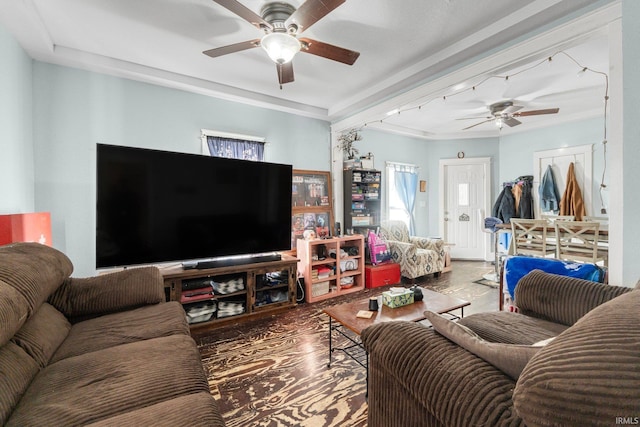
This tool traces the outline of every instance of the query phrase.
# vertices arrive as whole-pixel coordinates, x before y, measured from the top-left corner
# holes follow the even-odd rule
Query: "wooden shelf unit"
[[[302,240],[297,240],[297,255],[300,260],[298,267],[298,273],[304,277],[305,287],[305,301],[310,302],[316,302],[344,294],[363,290],[365,286],[364,265],[365,265],[364,236],[360,235],[353,235],[326,239]],[[324,269],[330,269],[328,277],[316,277],[313,272]],[[346,266],[350,263],[358,263],[356,268],[343,271],[340,266],[341,262]],[[357,250],[357,254],[351,254],[345,257],[340,257],[341,249],[348,252]],[[351,285],[341,284],[342,279],[350,277],[354,280]],[[335,259],[330,256],[333,251],[338,255]],[[317,259],[323,255],[325,259]]]
[[[381,216],[382,185],[381,171],[371,169],[349,169],[343,171],[344,175],[343,179],[344,185],[344,232],[352,235],[351,231],[365,235],[369,229],[375,231],[380,226]]]
[[[201,327],[228,322],[296,306],[296,266],[298,259],[289,255],[282,255],[282,260],[204,269],[184,269],[180,267],[173,267],[161,270],[164,280],[165,290],[170,300],[180,302],[185,306],[195,303],[215,302],[218,307],[211,319],[190,324],[191,328]],[[224,294],[214,292],[210,295],[199,296],[194,300],[187,297],[190,291],[183,289],[184,285],[199,281],[203,282],[218,281],[223,282],[230,278],[243,279],[245,289]],[[218,317],[219,306],[221,302],[232,302],[241,303],[244,307],[243,313],[222,317]],[[286,299],[270,303],[267,295],[274,291],[286,292]],[[272,273],[280,273],[282,283],[268,283],[268,275]]]

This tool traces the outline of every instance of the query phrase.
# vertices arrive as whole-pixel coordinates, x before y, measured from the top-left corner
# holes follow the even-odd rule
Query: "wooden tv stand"
[[[283,255],[281,260],[203,269],[184,269],[180,267],[172,267],[161,270],[164,280],[165,289],[169,300],[181,302],[190,321],[191,328],[208,327],[293,307],[296,305],[296,294],[297,258],[289,255]],[[193,317],[195,313],[208,311],[210,307],[217,307],[209,319],[207,315]],[[221,292],[214,291],[212,285],[224,288],[230,282],[232,289]],[[238,283],[243,283],[243,289],[235,289]],[[219,308],[230,307],[235,310],[224,311]],[[213,292],[205,293],[210,287]]]

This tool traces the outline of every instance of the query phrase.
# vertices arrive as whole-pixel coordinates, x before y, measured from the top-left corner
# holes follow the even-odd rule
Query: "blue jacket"
[[[560,197],[555,182],[551,165],[548,165],[547,169],[542,178],[539,188],[539,195],[542,212],[546,212],[551,211],[556,214],[559,212],[559,205]]]

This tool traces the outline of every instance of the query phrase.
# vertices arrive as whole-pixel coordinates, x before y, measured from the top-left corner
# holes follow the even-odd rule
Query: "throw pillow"
[[[538,346],[520,345],[512,344],[496,343],[485,341],[470,329],[434,312],[426,311],[425,316],[431,323],[434,329],[439,333],[463,348],[481,358],[506,374],[516,381],[527,363],[542,348]]]

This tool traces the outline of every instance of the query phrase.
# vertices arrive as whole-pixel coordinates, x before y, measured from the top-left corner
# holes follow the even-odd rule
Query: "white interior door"
[[[458,259],[474,259],[481,260],[490,259],[488,234],[484,233],[481,220],[489,209],[490,204],[489,200],[490,164],[490,158],[474,158],[470,159],[461,159],[441,160],[440,164],[441,226],[441,232],[446,242],[455,244],[451,247],[451,257]]]
[[[592,197],[593,181],[592,175],[593,165],[593,145],[582,145],[572,147],[534,152],[534,178],[532,190],[534,201],[535,217],[540,218],[542,213],[539,201],[539,196],[538,192],[539,184],[548,167],[551,166],[559,196],[562,199],[566,186],[566,177],[570,162],[574,164],[574,171],[577,182],[582,194],[587,215],[592,216],[601,214],[593,209],[593,201]]]

